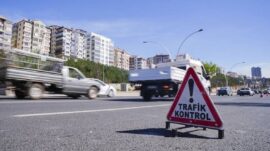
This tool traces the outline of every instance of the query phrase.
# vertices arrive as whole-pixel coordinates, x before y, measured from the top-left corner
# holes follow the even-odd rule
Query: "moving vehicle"
[[[238,90],[237,93],[237,94],[241,96],[248,95],[253,96],[255,94],[254,91],[253,91],[249,88],[242,88]]]
[[[98,79],[91,78],[91,80],[93,80],[99,83],[100,85],[100,90],[98,94],[99,96],[103,96],[114,97],[116,94],[116,89],[112,86],[109,85],[102,81]]]
[[[78,69],[71,67],[63,66],[64,60],[56,58],[32,53],[23,51],[18,49],[12,49],[10,50],[0,50],[0,81],[7,86],[12,85],[15,89],[15,94],[18,99],[22,99],[28,96],[32,99],[40,99],[45,91],[52,93],[65,94],[70,97],[77,98],[83,95],[87,96],[90,100],[96,98],[100,89],[100,84],[93,80],[86,78]]]
[[[217,90],[217,95],[220,96],[225,96],[223,95],[232,96],[233,94],[233,92],[231,88],[229,87],[221,87],[221,88]]]
[[[133,84],[141,84],[141,89],[140,94],[143,98],[146,101],[150,101],[153,96],[158,97],[163,97],[167,95],[167,96],[171,97],[175,96],[186,73],[186,71],[189,67],[193,67],[194,69],[198,74],[198,75],[206,90],[209,92],[211,91],[211,85],[209,80],[209,76],[206,73],[203,65],[201,61],[193,59],[190,56],[186,55],[181,55],[176,58],[176,61],[172,62],[163,63],[157,64],[156,68],[152,69],[145,69],[131,70],[129,73],[129,82]]]

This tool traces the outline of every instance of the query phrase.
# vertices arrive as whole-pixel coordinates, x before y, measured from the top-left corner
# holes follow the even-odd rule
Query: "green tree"
[[[211,77],[215,76],[219,71],[220,73],[220,67],[219,67],[215,64],[211,62],[210,63],[206,62],[205,61],[204,66],[206,71],[210,76]]]
[[[210,79],[211,85],[213,87],[222,87],[226,85],[226,82],[225,75],[220,73],[218,73]]]
[[[74,67],[80,70],[86,77],[91,78],[96,78],[102,80],[103,80],[103,73],[104,75],[104,81],[108,83],[117,83],[128,82],[128,71],[111,66],[107,66],[99,63],[94,63],[96,62],[80,59],[71,59],[67,61],[66,60],[65,65]]]

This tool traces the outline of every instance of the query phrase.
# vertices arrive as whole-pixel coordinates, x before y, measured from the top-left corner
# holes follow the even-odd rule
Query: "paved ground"
[[[225,139],[217,139],[217,131],[213,130],[202,131],[200,128],[192,128],[181,130],[178,137],[170,137],[170,131],[165,130],[166,115],[173,100],[166,98],[148,102],[143,102],[138,96],[126,96],[122,95],[114,98],[99,98],[95,100],[89,100],[85,98],[75,100],[60,96],[56,97],[49,97],[38,101],[24,100],[19,101],[12,98],[0,97],[0,150],[21,151],[29,151],[76,150],[154,150],[191,150],[214,150],[212,151],[222,150],[226,151],[233,150],[269,150],[270,146],[270,96],[262,98],[258,96],[249,96],[241,97],[237,96],[229,97],[223,97],[211,96],[224,121],[225,135]]]

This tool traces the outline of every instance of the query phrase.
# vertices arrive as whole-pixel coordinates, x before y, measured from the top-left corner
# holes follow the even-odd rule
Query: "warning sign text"
[[[178,109],[175,110],[174,115],[176,117],[191,119],[202,120],[212,121],[211,120],[208,113],[207,113],[206,109],[206,105],[203,105],[198,103],[196,104],[178,104]]]

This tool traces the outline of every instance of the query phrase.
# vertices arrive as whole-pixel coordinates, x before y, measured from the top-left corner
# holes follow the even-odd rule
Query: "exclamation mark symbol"
[[[193,79],[189,79],[188,83],[189,87],[190,97],[189,102],[192,103],[193,103],[194,99],[193,101],[193,93],[194,83]]]

